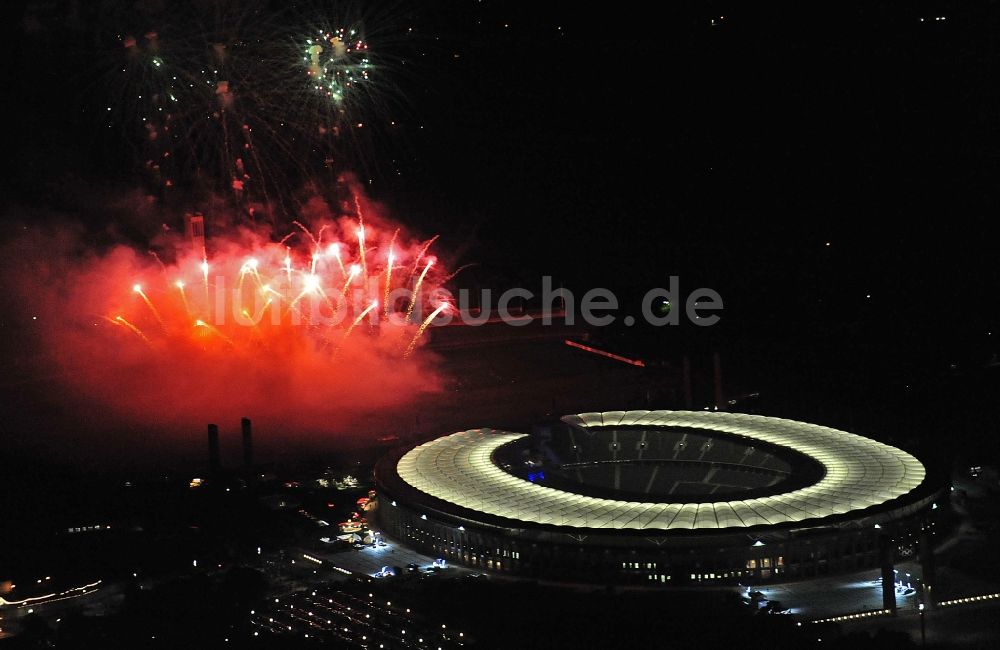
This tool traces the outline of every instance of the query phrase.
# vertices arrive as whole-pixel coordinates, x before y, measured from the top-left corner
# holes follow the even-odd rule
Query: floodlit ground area
[[[432,568],[437,559],[407,548],[395,540],[384,537],[386,544],[331,552],[310,551],[310,555],[326,561],[338,567],[354,573],[374,576],[387,567],[400,569],[406,573],[420,573],[426,575],[434,573],[451,576],[469,573],[468,569],[454,565],[449,565],[444,569]],[[415,571],[410,571],[411,565],[416,565]]]

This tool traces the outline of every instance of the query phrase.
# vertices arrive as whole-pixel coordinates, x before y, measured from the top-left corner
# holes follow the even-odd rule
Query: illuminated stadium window
[[[757,563],[756,559],[749,559],[748,561],[747,559],[746,567],[749,569],[756,569],[757,567]]]
[[[776,563],[776,566],[780,567],[784,567],[784,563],[783,556],[778,556]]]
[[[715,574],[714,573],[710,573],[708,577],[711,579],[713,579],[715,578]]]
[[[693,580],[697,579],[696,574],[691,573],[691,580]]]
[[[761,567],[764,568],[770,568],[771,564],[771,559],[769,558],[762,558],[761,563]]]

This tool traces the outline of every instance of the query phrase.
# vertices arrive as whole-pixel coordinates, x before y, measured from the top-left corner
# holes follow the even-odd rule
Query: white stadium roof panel
[[[442,437],[418,446],[403,455],[397,465],[397,475],[416,490],[460,507],[516,521],[578,528],[659,530],[736,528],[790,522],[840,515],[886,502],[910,492],[924,481],[925,469],[916,458],[896,448],[851,433],[796,421],[752,415],[710,412],[658,411],[616,411],[565,416],[564,422],[581,428],[617,426],[692,428],[726,433],[789,448],[822,463],[826,473],[817,483],[785,493],[752,499],[701,503],[669,503],[626,501],[586,496],[539,485],[507,473],[491,461],[495,449],[525,435],[488,429],[475,429]]]

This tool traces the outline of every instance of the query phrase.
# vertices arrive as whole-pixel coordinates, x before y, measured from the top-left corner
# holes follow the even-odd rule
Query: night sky
[[[996,472],[1000,462],[1000,77],[1000,3],[951,0],[578,2],[466,0],[0,0],[0,152],[0,478],[0,595],[32,596],[93,574],[106,582],[99,600],[84,599],[94,638],[197,647],[242,631],[253,597],[239,576],[270,584],[266,602],[334,565],[300,553],[331,552],[328,521],[375,514],[356,499],[375,481],[375,459],[448,433],[478,426],[531,433],[533,452],[492,460],[508,471],[521,459],[543,481],[560,415],[588,410],[711,408],[798,420],[853,432],[913,453],[928,469],[923,495],[950,473],[963,524],[936,552],[943,580],[921,571],[937,598],[996,592]],[[733,605],[718,608],[686,588],[673,603],[647,588],[556,591],[537,581],[421,579],[411,574],[388,583],[337,582],[337,589],[375,590],[395,602],[395,615],[372,603],[380,633],[395,634],[398,610],[409,605],[435,633],[488,644],[491,632],[543,647],[640,647],[663,637],[778,647],[760,628],[808,633],[821,648],[837,642],[830,628]],[[925,522],[957,523],[937,493],[901,520],[875,505],[862,519],[809,519],[788,529],[748,528],[745,544],[776,557],[773,567],[817,568],[815,589],[847,602],[878,583],[828,576],[878,557],[914,560],[901,533],[920,527],[918,554],[926,559]],[[541,291],[543,275],[580,297],[595,286],[613,290],[621,306],[608,327],[421,328],[422,310],[404,326],[382,320],[405,312],[385,297],[426,277],[429,288]],[[337,114],[312,80],[302,30],[364,24],[376,101]],[[488,561],[472,516],[443,538],[438,499],[413,501],[382,480],[396,465],[382,463],[377,488],[401,512],[426,502],[433,529],[402,517],[396,528],[430,552]],[[678,311],[695,288],[711,288],[725,301],[719,324],[655,327],[641,320],[641,298],[679,277]],[[336,276],[337,302],[361,295],[366,312],[328,327],[292,312],[300,298],[333,307],[325,283]],[[960,617],[928,609],[933,644],[961,626],[956,643],[992,632],[980,603]],[[29,631],[36,606],[73,642],[73,608],[30,601],[12,617]],[[160,43],[172,70],[199,84],[176,109],[167,75],[135,79],[159,64]],[[754,559],[708,575],[713,600],[731,582],[754,585]],[[903,636],[841,636],[843,647],[902,647]],[[680,550],[662,547],[660,585],[677,584]],[[184,213],[205,212],[206,243],[183,237]],[[912,615],[858,622],[857,630],[918,625]],[[704,483],[720,469],[782,474],[762,462],[745,466],[713,461]],[[263,305],[251,324],[231,310],[246,294]],[[361,625],[360,611],[329,599],[329,611]],[[253,419],[252,459],[240,433],[240,417]],[[349,473],[362,481],[356,493],[326,480]],[[247,196],[231,183],[247,158]],[[533,548],[569,529],[546,525]],[[724,558],[741,563],[729,527]],[[783,588],[785,607],[811,597]],[[831,521],[839,528],[833,543],[818,530]],[[404,553],[363,562],[409,563]],[[220,72],[189,69],[216,59]],[[606,557],[587,568],[600,581]],[[614,467],[615,492],[630,481]]]
[[[953,2],[812,4],[807,14],[798,3],[616,3],[600,9],[485,0],[396,3],[386,10],[385,40],[410,63],[390,71],[400,91],[391,114],[398,127],[353,152],[354,167],[403,222],[427,234],[438,233],[457,264],[476,263],[461,282],[476,286],[539,288],[544,273],[572,288],[611,287],[626,301],[678,274],[683,292],[706,285],[724,296],[723,322],[716,327],[626,332],[614,327],[604,335],[616,349],[675,359],[683,350],[724,350],[740,388],[774,387],[790,401],[827,402],[826,421],[842,420],[833,403],[849,394],[861,411],[992,403],[1000,284],[995,258],[1000,109],[995,6]],[[12,222],[28,214],[71,213],[83,202],[137,185],[136,164],[94,124],[96,35],[103,19],[93,7],[71,26],[65,17],[72,2],[5,4],[5,145],[10,171],[3,179],[4,214]],[[995,425],[995,414],[961,425],[977,433]],[[80,217],[99,227],[99,211],[83,206]],[[958,372],[971,383],[942,388]]]

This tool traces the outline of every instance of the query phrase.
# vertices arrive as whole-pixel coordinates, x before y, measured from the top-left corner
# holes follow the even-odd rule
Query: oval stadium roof
[[[670,530],[681,529],[719,529],[782,524],[845,514],[887,502],[914,490],[925,478],[925,468],[916,458],[896,448],[848,432],[785,419],[733,413],[673,411],[616,411],[565,416],[563,421],[577,427],[679,427],[721,432],[791,448],[823,464],[826,474],[815,484],[785,493],[758,498],[707,503],[653,503],[596,498],[539,485],[505,472],[490,461],[494,449],[526,435],[489,429],[475,429],[444,436],[413,448],[399,459],[396,473],[410,486],[433,497],[470,510],[527,523],[591,529]]]

